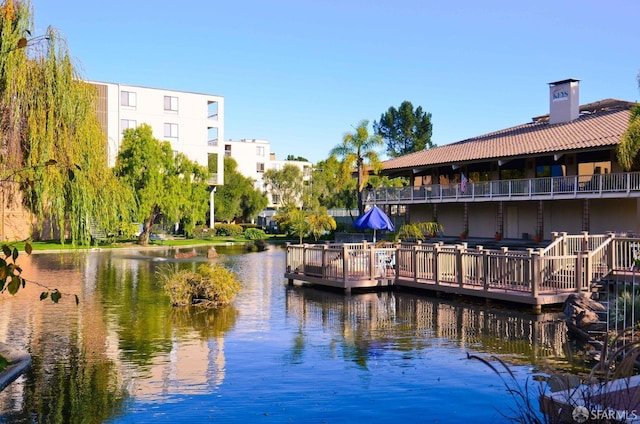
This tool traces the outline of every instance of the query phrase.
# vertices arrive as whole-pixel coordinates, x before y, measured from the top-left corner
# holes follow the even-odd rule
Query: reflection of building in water
[[[88,252],[64,255],[48,254],[21,255],[18,261],[27,279],[61,290],[63,297],[58,304],[38,300],[42,288],[31,282],[15,296],[0,296],[0,340],[16,348],[29,351],[33,357],[32,374],[39,380],[28,382],[22,377],[7,387],[0,396],[0,407],[5,411],[21,411],[30,383],[48,387],[52,378],[72,379],[65,372],[74,367],[82,367],[77,373],[94,373],[110,377],[103,385],[111,387],[117,385],[132,389],[130,394],[146,399],[169,393],[209,393],[223,381],[225,374],[223,334],[235,323],[235,311],[223,316],[224,328],[203,322],[184,320],[150,326],[157,334],[139,334],[150,329],[144,325],[159,318],[150,314],[159,310],[163,320],[171,308],[168,304],[148,311],[133,300],[136,311],[122,308],[120,294],[133,298],[145,289],[144,296],[159,296],[151,299],[151,303],[167,301],[150,281],[155,278],[151,259],[133,253]],[[157,344],[141,353],[148,356],[143,366],[133,358],[136,354],[131,348],[132,343],[147,343],[148,341]],[[90,378],[72,383],[74,387],[87,388],[79,384],[90,384]],[[73,294],[78,294],[80,301],[76,306]],[[77,363],[70,365],[72,356]],[[111,291],[104,288],[111,285]]]
[[[202,341],[195,331],[193,334],[181,334],[175,338],[169,353],[155,355],[151,364],[142,371],[139,366],[130,376],[129,391],[139,400],[148,401],[158,399],[168,394],[186,394],[209,393],[221,384],[225,377],[224,337],[211,338],[207,341]]]
[[[193,319],[189,312],[173,314],[168,304],[161,317],[151,316],[139,316],[140,321],[159,319],[171,321],[159,327],[160,333],[140,337],[158,345],[143,366],[126,354],[122,349],[122,331],[136,331],[135,327],[125,329],[122,322],[112,316],[108,324],[110,329],[108,343],[113,356],[117,358],[122,370],[124,382],[131,395],[139,399],[149,401],[157,399],[168,394],[186,394],[209,393],[223,382],[225,375],[224,338],[220,336],[203,337],[202,328],[207,324]],[[111,258],[110,269],[114,271],[116,283],[130,286],[132,291],[140,291],[148,283],[148,279],[157,271],[154,264],[164,263],[161,256],[152,261],[147,257],[139,257],[134,254],[120,255],[112,254]],[[210,316],[207,311],[197,314],[201,319]],[[163,332],[164,328],[169,329],[168,335]],[[216,331],[213,324],[210,331]]]
[[[527,314],[512,310],[496,310],[475,305],[461,304],[399,292],[368,293],[349,296],[306,287],[292,287],[287,292],[287,315],[295,317],[306,325],[311,325],[315,322],[322,322],[324,327],[341,334],[345,338],[354,336],[360,340],[370,338],[374,341],[391,340],[396,344],[399,339],[415,345],[406,347],[419,348],[442,343],[453,343],[478,351],[523,356],[535,359],[563,356],[563,345],[566,341],[566,327],[559,314],[550,313],[539,315]],[[403,338],[403,333],[411,336]]]

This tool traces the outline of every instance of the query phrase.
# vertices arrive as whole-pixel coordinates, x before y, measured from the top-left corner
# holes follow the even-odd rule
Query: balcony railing
[[[536,200],[607,197],[640,197],[640,172],[584,175],[522,179],[473,182],[469,181],[465,184],[457,183],[437,184],[396,188],[380,188],[372,190],[365,198],[365,203],[372,204],[420,203],[465,202],[479,202],[509,200]]]

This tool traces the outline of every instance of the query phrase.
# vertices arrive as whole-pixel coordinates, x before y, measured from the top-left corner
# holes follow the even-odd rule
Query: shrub
[[[194,232],[193,237],[196,239],[211,239],[216,235],[216,231],[215,228],[211,228],[204,226],[199,226],[194,229]]]
[[[267,244],[265,240],[262,239],[258,239],[253,241],[253,243],[248,244],[247,247],[247,251],[250,252],[254,252],[263,251],[267,249]]]
[[[249,240],[262,240],[266,238],[266,234],[263,230],[256,228],[247,228],[244,232],[244,237],[248,239]]]
[[[222,306],[231,302],[240,289],[240,285],[234,273],[219,265],[201,264],[196,271],[174,268],[160,274],[160,278],[164,288],[170,298],[172,305],[177,306],[184,306],[195,305],[213,308]]]
[[[243,235],[243,230],[241,226],[236,224],[216,224],[216,235],[223,236],[228,236],[235,237]]]

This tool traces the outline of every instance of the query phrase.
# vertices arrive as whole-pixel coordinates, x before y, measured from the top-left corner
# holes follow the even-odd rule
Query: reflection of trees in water
[[[221,337],[235,326],[235,323],[238,316],[238,312],[233,306],[229,305],[224,307],[215,309],[202,308],[197,306],[173,308],[171,312],[172,323],[177,336],[196,331],[202,340],[207,340],[214,337]]]
[[[167,324],[167,320],[170,315],[171,307],[168,298],[162,291],[154,275],[157,266],[152,261],[137,261],[133,265],[129,263],[121,264],[110,259],[99,264],[97,279],[97,288],[105,304],[105,314],[118,335],[118,346],[124,358],[140,365],[149,365],[157,354],[170,352],[172,347],[171,333],[171,326]]]
[[[533,315],[513,310],[491,308],[454,302],[401,292],[388,292],[357,294],[351,296],[302,286],[288,288],[286,301],[287,315],[298,318],[301,326],[307,327],[319,323],[334,334],[342,347],[343,355],[363,367],[367,367],[367,360],[382,350],[394,350],[402,352],[418,351],[436,344],[449,343],[476,351],[506,355],[535,364],[543,359],[564,357],[563,346],[566,341],[566,326],[557,313]],[[302,355],[304,342],[295,339],[292,356],[299,362]]]
[[[12,401],[20,404],[11,405],[3,404],[3,418],[6,422],[75,423],[93,423],[105,421],[123,411],[127,393],[123,388],[116,364],[104,356],[93,355],[78,347],[78,338],[65,345],[65,351],[57,352],[58,360],[52,363],[52,358],[37,352],[33,352],[33,361],[31,366],[22,378],[26,379],[22,388],[14,383],[5,390],[20,390],[19,396],[11,396]]]

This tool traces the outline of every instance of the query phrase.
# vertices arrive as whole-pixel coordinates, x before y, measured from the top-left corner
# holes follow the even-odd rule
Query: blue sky
[[[94,2],[70,0],[32,0],[37,35],[51,25],[63,35],[84,79],[221,95],[225,98],[225,139],[257,138],[269,140],[279,160],[290,154],[306,157],[313,162],[321,161],[361,120],[378,121],[381,114],[407,100],[432,114],[433,141],[440,145],[531,121],[532,117],[548,112],[548,83],[569,78],[580,78],[580,104],[610,98],[637,101],[640,95],[636,78],[640,69],[640,46],[637,26],[640,4],[637,0],[488,1],[350,0],[246,0],[242,1],[194,0],[185,3],[147,0]]]

